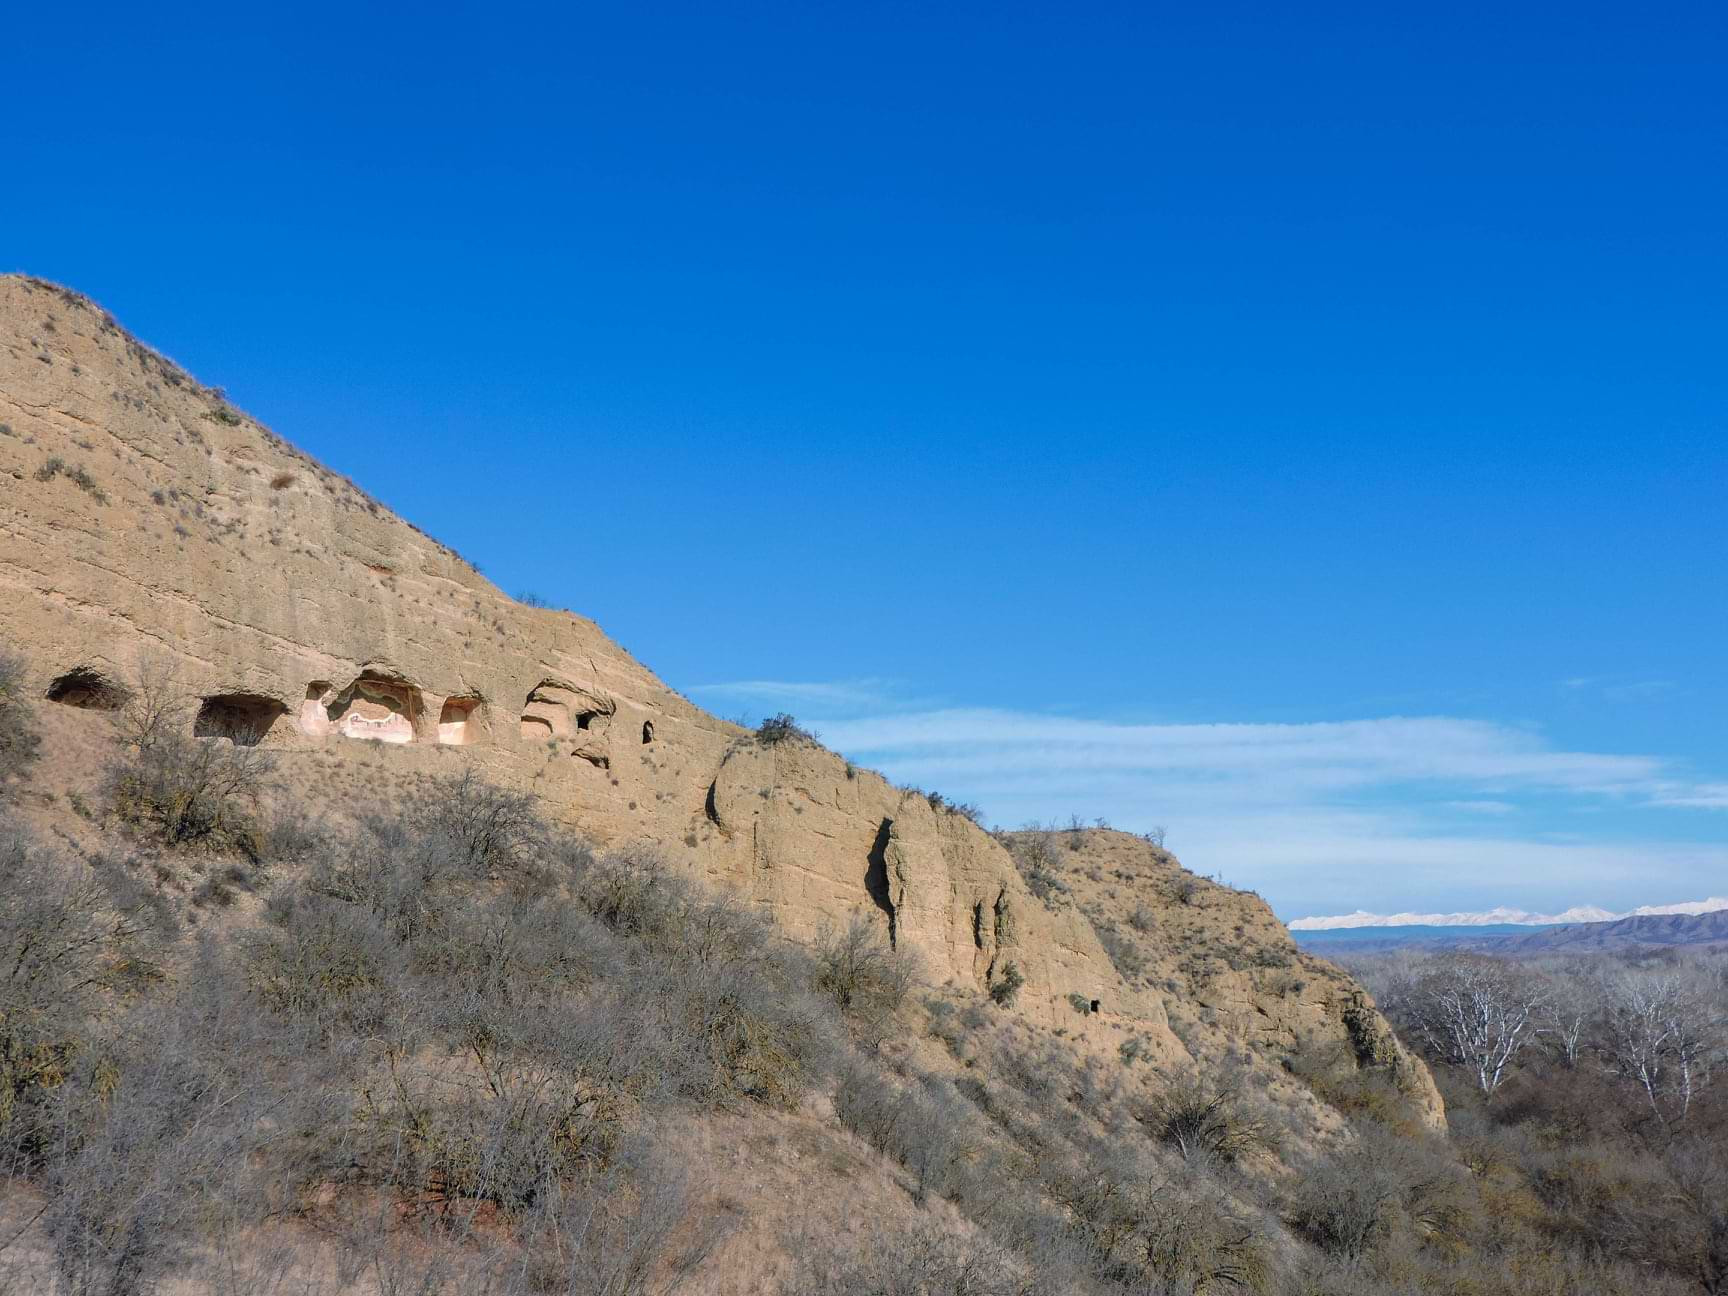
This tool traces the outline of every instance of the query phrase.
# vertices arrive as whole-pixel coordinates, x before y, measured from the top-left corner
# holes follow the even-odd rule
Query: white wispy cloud
[[[972,709],[923,712],[828,722],[825,731],[831,744],[855,756],[887,755],[936,775],[965,776],[987,774],[998,781],[1048,777],[1054,767],[1093,774],[1136,773],[1202,785],[1223,781],[1255,784],[1262,793],[1309,794],[1389,783],[1457,782],[1631,796],[1650,792],[1664,782],[1665,766],[1658,758],[1567,751],[1553,748],[1531,731],[1487,722],[1441,717],[1406,717],[1308,724],[1122,724],[1011,711]]]
[[[1679,808],[1706,809],[1728,809],[1728,782],[1677,783],[1665,782],[1658,784],[1651,794],[1652,802],[1656,805]]]
[[[1261,890],[1284,918],[1363,907],[1385,912],[1407,909],[1491,908],[1503,903],[1546,912],[1583,904],[1630,911],[1651,896],[1700,893],[1728,874],[1728,845],[1651,840],[1553,841],[1540,838],[1419,831],[1420,823],[1401,823],[1395,814],[1375,823],[1352,823],[1346,818],[1317,813],[1228,822],[1204,814],[1191,821],[1172,815],[1172,841],[1190,867],[1217,867],[1229,880]]]
[[[1285,914],[1325,912],[1330,908],[1488,908],[1508,903],[1551,912],[1584,898],[1626,910],[1661,893],[1694,893],[1728,869],[1728,844],[1612,839],[1603,830],[1578,831],[1575,817],[1520,813],[1534,804],[1560,804],[1582,812],[1728,809],[1728,784],[1690,779],[1683,768],[1658,756],[1565,750],[1528,727],[1441,716],[1384,718],[1308,724],[1130,724],[1003,709],[920,709],[873,713],[867,705],[848,716],[809,715],[830,746],[893,777],[982,804],[993,822],[1008,825],[1077,814],[1137,830],[1165,824],[1185,863],[1262,890]],[[1500,832],[1515,814],[1528,833]]]
[[[837,712],[886,709],[898,704],[898,692],[892,682],[875,678],[863,678],[846,681],[795,681],[753,680],[722,682],[692,686],[688,691],[693,695],[772,708],[818,707]]]
[[[1439,803],[1445,808],[1469,814],[1490,815],[1498,816],[1516,813],[1520,808],[1511,802],[1489,799],[1465,799],[1446,801]]]
[[[1634,679],[1606,677],[1573,677],[1560,681],[1560,687],[1568,693],[1594,695],[1611,702],[1622,703],[1648,701],[1672,695],[1680,688],[1675,681],[1657,678]]]

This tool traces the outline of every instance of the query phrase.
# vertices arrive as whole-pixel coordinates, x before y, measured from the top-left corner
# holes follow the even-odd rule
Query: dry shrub
[[[0,798],[4,798],[10,788],[22,779],[37,758],[39,739],[31,722],[29,708],[23,696],[25,669],[24,659],[0,650]]]
[[[105,783],[111,815],[142,838],[172,849],[200,848],[241,854],[254,861],[262,858],[266,832],[258,818],[258,800],[274,764],[272,756],[252,746],[221,737],[196,738],[189,735],[192,699],[169,668],[149,667],[116,716],[124,751],[109,766]]]
[[[90,864],[60,859],[34,845],[20,827],[0,821],[0,1143],[12,1168],[33,1164],[49,1134],[42,1108],[89,1053],[94,1019],[100,1010],[120,996],[141,991],[161,978],[159,943],[165,933],[146,897],[103,860]]]
[[[207,942],[184,963],[176,981],[124,1004],[110,998],[83,1021],[88,1045],[64,1080],[35,1104],[52,1134],[32,1175],[45,1197],[44,1224],[60,1282],[56,1290],[126,1296],[151,1292],[205,1242],[291,1207],[302,1184],[328,1173],[331,1149],[316,1133],[332,1125],[341,1101],[325,1079],[307,1069],[307,1041],[297,1032],[268,1028],[218,951]]]
[[[532,796],[508,791],[487,782],[472,767],[455,776],[436,780],[432,806],[431,825],[457,849],[464,867],[476,877],[495,878],[532,868],[540,861],[546,845],[546,831]]]
[[[1068,894],[1070,888],[1060,879],[1061,859],[1056,843],[1055,828],[1032,823],[1004,842],[1029,889],[1048,907],[1057,908],[1061,896]]]
[[[1114,1292],[1257,1293],[1270,1291],[1274,1275],[1274,1245],[1267,1229],[1210,1174],[1191,1166],[1172,1174],[1153,1161],[1102,1147],[1067,1174],[1046,1172],[1046,1182],[1085,1240],[1091,1270]]]
[[[951,1082],[931,1076],[909,1085],[890,1079],[856,1055],[842,1065],[835,1095],[836,1114],[844,1125],[911,1172],[913,1199],[921,1201],[928,1195],[961,1200],[992,1176],[981,1167],[985,1138],[972,1107]]]
[[[877,925],[862,915],[854,915],[844,929],[827,928],[819,935],[814,952],[816,990],[832,999],[838,1008],[864,1032],[879,1042],[903,1003],[913,979],[913,966],[905,955],[890,947]]]
[[[390,989],[401,964],[400,954],[383,925],[368,912],[315,894],[275,897],[269,908],[273,926],[247,935],[244,943],[248,984],[267,1009],[283,1016],[311,1021],[326,1028],[338,1023],[362,1033],[379,1026],[389,1010]]]
[[[969,1242],[925,1224],[908,1234],[876,1229],[850,1253],[837,1255],[828,1239],[813,1239],[797,1248],[801,1258],[798,1270],[782,1287],[783,1296],[931,1296],[1029,1296],[1041,1288],[1026,1273],[1026,1266],[1009,1252],[988,1242]]]
[[[1025,983],[1025,977],[1017,963],[1010,961],[1004,967],[1000,976],[991,982],[989,992],[992,1001],[1003,1007],[1011,1007]]]
[[[764,980],[742,966],[707,970],[693,964],[668,968],[633,983],[620,1008],[654,1024],[677,1068],[670,1074],[680,1095],[710,1106],[730,1106],[744,1099],[779,1108],[791,1108],[826,1071],[834,1040],[821,1006],[791,983]]]
[[[1399,1086],[1393,1067],[1361,1063],[1353,1050],[1340,1043],[1326,1044],[1310,1038],[1301,1040],[1296,1049],[1281,1060],[1286,1071],[1309,1088],[1322,1101],[1354,1122],[1369,1121],[1412,1138],[1418,1136],[1423,1128],[1410,1099]]]
[[[1371,1125],[1359,1129],[1348,1145],[1306,1170],[1294,1184],[1286,1216],[1296,1232],[1324,1252],[1354,1266],[1381,1249],[1460,1242],[1473,1227],[1473,1198],[1465,1170],[1439,1150]]]
[[[1268,1149],[1269,1135],[1264,1121],[1246,1111],[1240,1092],[1232,1085],[1194,1072],[1167,1078],[1161,1090],[1136,1116],[1154,1139],[1175,1149],[1187,1162],[1233,1165]]]
[[[1132,984],[1144,974],[1148,965],[1148,958],[1136,941],[1122,933],[1113,922],[1104,919],[1093,918],[1093,927],[1111,962],[1128,983]]]
[[[614,1165],[563,1185],[556,1205],[546,1211],[524,1235],[520,1257],[512,1267],[503,1296],[526,1292],[563,1296],[672,1296],[700,1272],[729,1230],[725,1219],[697,1214],[695,1194],[687,1171],[642,1145],[625,1148]]]
[[[586,1169],[605,1165],[618,1136],[617,1113],[603,1100],[598,1087],[572,1071],[500,1057],[490,1058],[475,1072],[448,1062],[423,1067],[392,1053],[381,1076],[366,1087],[353,1134],[354,1158],[370,1180],[401,1189],[422,1208],[444,1208],[453,1203],[487,1202],[515,1217],[543,1209],[556,1200],[564,1182]]]
[[[253,945],[252,976],[272,1007],[285,1014],[348,1022],[419,1003],[424,1027],[480,1066],[550,1065],[640,1102],[686,1101],[711,1106],[747,1101],[790,1107],[825,1073],[836,1044],[831,1016],[809,991],[810,967],[755,914],[671,874],[652,852],[624,852],[597,860],[586,850],[565,851],[560,872],[547,866],[537,887],[488,888],[474,879],[467,847],[435,823],[420,833],[378,823],[363,847],[341,852],[299,891],[286,888],[268,907],[281,930]]]
[[[258,799],[274,763],[267,753],[220,739],[199,739],[177,734],[167,735],[116,760],[107,773],[108,806],[117,820],[145,839],[173,849],[199,848],[241,854],[254,861],[262,858],[265,834],[258,817]]]
[[[814,733],[800,726],[791,714],[779,713],[762,721],[756,731],[756,738],[760,743],[770,746],[791,742],[815,743],[817,739]]]
[[[1270,1290],[1274,1274],[1271,1243],[1261,1228],[1215,1182],[1203,1181],[1188,1185],[1168,1183],[1141,1214],[1136,1242],[1146,1273],[1179,1291],[1185,1288],[1196,1296],[1216,1296],[1220,1293],[1262,1293]]]

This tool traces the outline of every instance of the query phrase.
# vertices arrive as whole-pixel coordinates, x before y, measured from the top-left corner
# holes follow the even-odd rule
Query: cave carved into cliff
[[[237,746],[255,746],[263,741],[280,718],[286,715],[287,709],[280,701],[260,695],[245,693],[227,693],[208,696],[202,700],[194,721],[194,736],[227,739]]]
[[[480,723],[481,700],[476,697],[454,697],[446,700],[441,709],[438,724],[438,743],[445,745],[469,745],[477,740]]]
[[[301,730],[312,736],[331,735],[396,744],[413,742],[423,708],[420,690],[408,681],[373,671],[365,671],[340,692],[321,681],[310,686],[301,710]]]
[[[55,679],[46,692],[46,700],[77,708],[107,711],[118,711],[125,705],[130,692],[109,676],[93,668],[80,666],[66,672]]]

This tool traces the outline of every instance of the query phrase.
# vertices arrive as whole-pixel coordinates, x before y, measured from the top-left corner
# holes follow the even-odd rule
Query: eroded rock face
[[[689,704],[579,615],[516,605],[459,558],[133,340],[88,300],[34,280],[0,275],[0,635],[31,660],[35,687],[71,705],[112,706],[148,671],[168,670],[209,707],[205,726],[241,732],[293,761],[335,760],[352,739],[388,744],[397,769],[448,774],[456,760],[540,797],[548,815],[606,844],[651,841],[675,862],[766,907],[792,936],[807,939],[862,912],[920,960],[930,981],[984,990],[1013,963],[1025,980],[1017,1010],[1072,1027],[1070,1000],[1096,1001],[1171,1058],[1183,1055],[1159,996],[1121,978],[1084,915],[1049,907],[1030,893],[1007,852],[977,826],[803,741],[768,745]]]
[[[1170,852],[1128,833],[1090,829],[1005,834],[1006,845],[1021,852],[1039,844],[1057,888],[1052,903],[1084,915],[1115,942],[1118,962],[1131,970],[1124,979],[1163,1000],[1169,1017],[1257,1057],[1282,1058],[1304,1051],[1375,1068],[1390,1078],[1409,1099],[1418,1118],[1433,1129],[1444,1128],[1444,1107],[1426,1067],[1402,1046],[1363,988],[1336,966],[1301,949],[1259,895],[1187,873]]]
[[[611,699],[589,688],[560,679],[548,679],[533,687],[524,702],[520,719],[520,736],[524,741],[547,743],[550,750],[559,751],[603,769],[611,768],[610,729],[617,707]]]

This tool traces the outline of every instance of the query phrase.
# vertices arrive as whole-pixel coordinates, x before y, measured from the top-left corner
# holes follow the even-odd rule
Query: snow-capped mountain
[[[1594,905],[1575,906],[1557,914],[1541,914],[1505,907],[1476,912],[1375,914],[1360,910],[1346,915],[1309,917],[1293,920],[1288,925],[1292,931],[1309,931],[1408,926],[1481,926],[1504,925],[1535,926],[1613,921],[1629,917],[1665,915],[1696,915],[1728,909],[1728,897],[1712,897],[1707,899],[1662,905],[1645,905],[1626,912],[1613,912]]]

